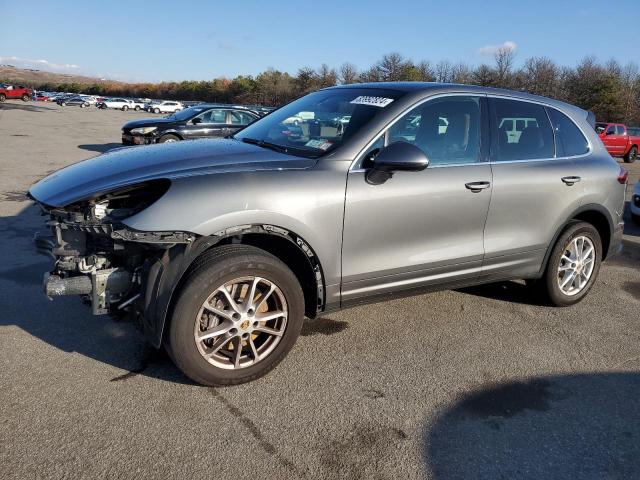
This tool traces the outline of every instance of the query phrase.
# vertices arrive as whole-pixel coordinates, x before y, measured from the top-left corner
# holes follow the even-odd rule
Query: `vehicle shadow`
[[[119,143],[108,143],[104,144],[86,144],[78,145],[78,148],[92,152],[105,153],[111,150],[118,148],[127,147]]]
[[[64,352],[77,353],[121,370],[105,373],[105,381],[121,381],[140,375],[177,383],[193,384],[173,364],[163,350],[156,350],[146,343],[133,322],[115,321],[107,316],[94,316],[78,297],[58,297],[53,301],[48,300],[43,294],[41,285],[43,274],[51,269],[51,261],[45,257],[37,254],[32,246],[34,231],[43,230],[43,218],[39,214],[39,209],[19,196],[12,196],[3,198],[6,203],[16,201],[26,206],[17,215],[0,217],[0,231],[6,232],[0,237],[0,251],[7,253],[0,267],[0,326],[13,326]],[[7,329],[5,335],[17,335]]]
[[[23,102],[19,100],[20,103],[7,101],[0,103],[0,110],[20,110],[34,112],[39,112],[49,110],[54,110],[55,108],[38,104],[35,104],[35,102]]]
[[[532,289],[523,283],[516,281],[506,281],[461,288],[456,291],[467,294],[491,299],[500,300],[512,303],[518,303],[527,305],[546,306],[532,294]]]
[[[485,386],[463,394],[452,403],[443,408],[425,430],[423,457],[425,466],[435,480],[516,478],[521,479],[618,479],[637,478],[640,467],[640,403],[637,399],[640,394],[640,374],[636,372],[620,373],[605,372],[539,377]],[[638,365],[640,361],[637,357],[628,363]]]

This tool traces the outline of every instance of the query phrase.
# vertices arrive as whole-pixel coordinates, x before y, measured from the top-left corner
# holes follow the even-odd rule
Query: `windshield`
[[[363,127],[395,100],[403,96],[405,92],[383,89],[345,88],[325,90],[309,94],[256,121],[237,134],[233,138],[271,148],[276,148],[283,152],[315,158],[338,147]]]
[[[182,121],[189,120],[194,116],[210,108],[211,107],[207,107],[196,106],[194,107],[190,107],[180,111],[178,111],[166,117],[173,120]]]
[[[598,133],[599,134],[604,132],[607,126],[607,124],[605,123],[596,123],[595,128],[596,133]]]

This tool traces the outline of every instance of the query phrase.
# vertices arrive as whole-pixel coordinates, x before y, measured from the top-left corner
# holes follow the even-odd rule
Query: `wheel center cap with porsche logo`
[[[243,330],[247,330],[249,327],[250,323],[247,319],[240,324],[240,328]]]

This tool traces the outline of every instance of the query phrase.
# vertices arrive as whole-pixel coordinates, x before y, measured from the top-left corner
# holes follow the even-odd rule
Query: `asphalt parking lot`
[[[275,371],[254,383],[216,390],[194,385],[173,366],[165,355],[146,346],[133,325],[95,316],[75,298],[60,298],[50,303],[41,292],[40,281],[46,262],[33,251],[31,239],[43,219],[23,194],[33,182],[58,168],[120,146],[120,126],[129,119],[146,117],[146,113],[110,111],[7,101],[0,110],[0,478],[318,478],[462,478],[565,478],[570,479],[637,478],[640,462],[640,228],[627,224],[624,253],[604,265],[592,293],[577,306],[559,310],[534,304],[521,283],[513,282],[455,291],[447,291],[355,308],[306,323],[295,349]],[[631,186],[640,178],[640,162],[628,166]]]

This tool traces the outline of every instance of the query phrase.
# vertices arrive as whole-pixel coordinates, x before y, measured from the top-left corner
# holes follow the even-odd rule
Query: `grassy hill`
[[[40,70],[28,69],[22,69],[7,65],[0,65],[0,82],[30,86],[46,84],[60,84],[64,83],[68,84],[72,83],[81,84],[102,84],[106,83],[113,84],[122,83],[111,80],[78,75],[48,72]]]

